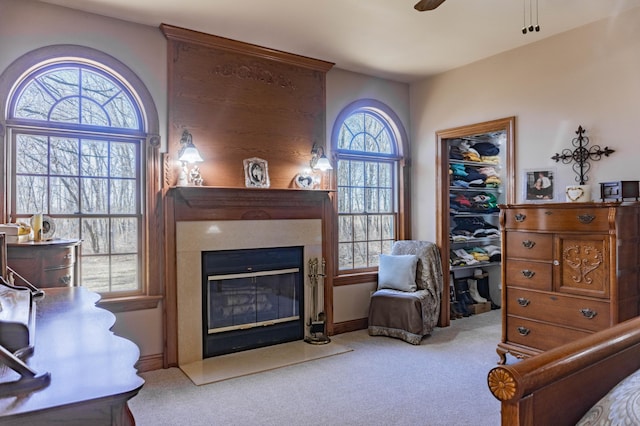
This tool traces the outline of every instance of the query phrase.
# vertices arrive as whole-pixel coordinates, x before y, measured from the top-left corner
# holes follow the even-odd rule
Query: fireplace
[[[262,249],[277,247],[303,247],[301,274],[304,289],[311,288],[309,281],[309,260],[323,257],[324,234],[332,229],[331,223],[324,216],[332,207],[328,192],[312,190],[216,188],[212,187],[175,187],[168,192],[166,215],[168,245],[166,283],[167,365],[185,365],[203,361],[203,319],[206,315],[203,309],[203,252],[231,250]],[[317,312],[323,311],[326,315],[327,323],[331,322],[332,312],[326,309],[325,298],[329,293],[325,278],[323,287],[319,292],[317,300],[313,300],[313,291],[304,291],[302,295],[303,301],[302,318],[305,323]],[[309,328],[304,324],[304,332]]]
[[[255,249],[206,251],[202,253],[203,285],[203,358],[303,339],[304,323],[303,246]]]
[[[207,297],[203,287],[203,252],[267,249],[275,247],[303,247],[301,274],[305,290],[309,287],[308,282],[308,259],[322,257],[321,234],[321,221],[313,219],[305,220],[248,220],[198,221],[178,222],[176,228],[177,313],[179,364],[186,364],[203,359],[204,350],[203,343],[203,324],[206,312],[203,308],[203,299]],[[302,317],[304,321],[312,316],[313,308],[312,291],[304,291],[302,295],[304,305]],[[318,306],[323,306],[323,299],[317,301]]]

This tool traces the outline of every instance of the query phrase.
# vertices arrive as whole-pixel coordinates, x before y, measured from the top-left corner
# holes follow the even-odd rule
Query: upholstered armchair
[[[443,275],[440,255],[437,246],[432,242],[407,240],[397,241],[393,245],[391,255],[380,255],[378,289],[371,295],[368,322],[368,333],[372,336],[387,336],[401,339],[409,343],[418,345],[424,336],[430,334],[438,322],[443,284]]]

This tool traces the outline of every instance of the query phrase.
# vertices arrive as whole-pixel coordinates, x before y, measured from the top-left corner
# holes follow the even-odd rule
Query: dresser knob
[[[535,272],[530,270],[522,270],[521,272],[524,277],[529,279],[533,277],[535,274]]]
[[[530,329],[527,328],[522,326],[518,326],[517,329],[518,333],[523,336],[527,336],[530,332]]]
[[[66,285],[64,286],[68,286],[71,282],[71,277],[70,275],[67,275],[60,277],[59,280],[60,283]]]
[[[536,243],[535,242],[535,241],[528,240],[524,240],[522,243],[522,244],[525,248],[530,249],[534,247]]]
[[[584,308],[579,311],[582,313],[585,318],[590,319],[594,318],[597,314],[597,311],[594,311],[588,308]]]
[[[525,307],[529,305],[531,300],[521,297],[517,299],[518,304],[521,306]]]
[[[63,256],[65,257],[62,258],[66,259],[70,259],[74,256],[70,253],[69,253]]]
[[[553,264],[554,266],[558,266],[559,265],[559,261],[557,260],[553,260]]]
[[[522,222],[526,219],[526,215],[524,214],[519,213],[515,215],[515,220],[518,222]]]

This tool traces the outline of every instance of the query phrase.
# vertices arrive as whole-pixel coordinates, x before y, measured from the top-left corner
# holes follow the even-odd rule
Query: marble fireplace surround
[[[171,359],[171,350],[168,350],[168,364],[183,365],[202,360],[202,281],[201,252],[206,251],[295,246],[303,246],[304,280],[304,323],[312,314],[312,289],[308,284],[308,261],[312,258],[323,258],[323,214],[328,200],[327,193],[311,194],[319,191],[285,190],[225,189],[201,187],[197,188],[177,188],[173,200],[174,219],[169,233],[173,234],[175,243],[175,288],[168,290],[168,298],[175,297],[175,363]],[[323,289],[319,288],[318,310],[324,305]]]

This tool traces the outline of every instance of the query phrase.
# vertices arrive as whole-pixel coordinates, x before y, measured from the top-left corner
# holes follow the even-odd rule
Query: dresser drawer
[[[598,331],[610,327],[610,308],[608,302],[596,301],[589,299],[560,295],[556,293],[544,293],[507,287],[507,304],[508,314],[523,317],[556,323],[591,331]]]
[[[539,260],[551,260],[553,252],[552,235],[529,232],[508,232],[506,238],[506,249],[504,255],[510,258],[519,258]]]
[[[552,291],[552,264],[548,262],[525,261],[508,259],[506,266],[506,285],[524,287],[530,289]]]
[[[74,278],[74,267],[66,267],[68,268],[63,268],[46,270],[43,274],[43,282],[38,285],[38,283],[32,283],[39,287],[64,287],[71,286],[75,283]]]
[[[555,232],[560,231],[565,232],[569,231],[586,232],[601,232],[609,230],[608,215],[610,210],[606,208],[590,208],[586,207],[576,208],[546,208],[542,207],[533,209],[525,208],[517,208],[505,210],[504,221],[506,229],[538,230]]]
[[[592,334],[589,332],[576,330],[541,322],[534,321],[509,315],[507,316],[506,341],[545,351],[577,339]]]
[[[63,248],[57,248],[51,249],[44,253],[43,260],[43,266],[46,270],[48,268],[73,265],[76,261],[75,256],[75,249],[71,247],[65,247]]]

